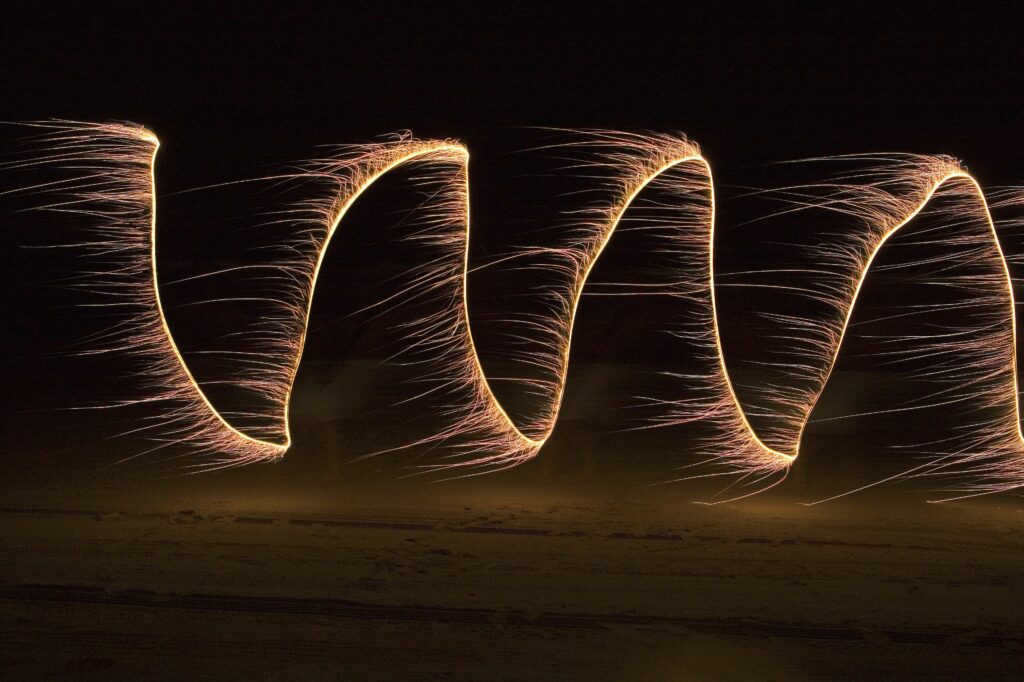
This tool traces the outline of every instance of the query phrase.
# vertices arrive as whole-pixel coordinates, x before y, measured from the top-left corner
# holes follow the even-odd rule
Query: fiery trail
[[[989,268],[972,281],[955,283],[978,292],[973,306],[986,310],[986,333],[936,340],[932,351],[974,358],[974,364],[950,374],[963,389],[945,399],[980,402],[996,411],[953,446],[934,451],[929,463],[911,473],[965,472],[973,476],[964,494],[1009,490],[1024,483],[1016,362],[1013,282],[986,199],[978,183],[951,158],[906,155],[858,158],[873,164],[870,171],[826,184],[786,188],[773,195],[786,202],[784,211],[824,210],[857,224],[838,244],[816,247],[824,277],[811,295],[831,312],[814,320],[792,316],[776,319],[800,360],[789,367],[790,383],[765,389],[769,425],[757,430],[731,379],[719,328],[714,251],[716,222],[713,172],[697,146],[683,137],[596,132],[574,146],[592,152],[590,165],[605,172],[603,186],[615,200],[575,214],[571,240],[565,247],[523,251],[562,275],[563,284],[544,293],[547,312],[527,321],[532,344],[523,356],[541,377],[525,382],[537,396],[537,410],[517,424],[495,396],[474,344],[466,300],[470,233],[467,148],[453,140],[421,141],[406,135],[385,143],[347,148],[338,157],[310,164],[291,178],[328,184],[330,192],[286,211],[284,218],[302,227],[269,266],[283,284],[276,310],[246,342],[270,362],[251,365],[237,381],[266,405],[242,425],[217,410],[193,375],[168,325],[158,285],[154,170],[159,142],[150,131],[129,124],[44,123],[46,152],[7,167],[72,167],[72,179],[18,190],[52,194],[56,199],[42,209],[91,215],[96,239],[76,246],[105,263],[90,275],[92,287],[129,311],[102,352],[127,353],[143,361],[147,401],[162,412],[152,428],[164,446],[182,443],[210,454],[215,467],[281,458],[290,447],[289,405],[306,338],[313,296],[328,247],[350,208],[381,177],[402,166],[415,169],[430,198],[415,238],[430,256],[396,297],[431,297],[444,302],[442,311],[409,322],[407,332],[427,379],[455,405],[448,425],[417,444],[450,444],[445,457],[429,467],[477,473],[510,467],[536,456],[554,429],[563,399],[576,314],[589,275],[629,209],[657,193],[657,216],[645,225],[674,260],[673,280],[662,284],[661,293],[688,301],[699,312],[677,333],[699,350],[695,371],[677,375],[680,398],[657,400],[664,410],[654,426],[706,421],[715,435],[702,444],[722,472],[738,474],[751,482],[780,481],[799,454],[802,435],[835,365],[867,275],[885,243],[941,197],[953,206],[941,210],[973,258]],[[1000,207],[1019,207],[1019,193],[1003,195]]]

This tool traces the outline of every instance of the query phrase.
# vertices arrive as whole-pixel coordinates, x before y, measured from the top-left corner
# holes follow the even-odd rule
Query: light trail
[[[292,390],[304,351],[314,294],[329,245],[350,209],[376,181],[397,168],[414,167],[433,191],[416,239],[435,252],[394,298],[428,295],[447,302],[441,312],[409,322],[408,335],[434,388],[461,397],[449,426],[410,445],[451,445],[441,461],[424,467],[473,474],[513,467],[535,456],[553,433],[563,401],[578,307],[592,271],[627,212],[648,192],[659,192],[662,212],[648,223],[675,261],[674,279],[659,291],[695,304],[699,312],[681,334],[701,350],[702,369],[678,375],[681,398],[658,400],[664,411],[653,426],[707,421],[715,435],[701,443],[720,473],[738,475],[757,491],[779,483],[799,454],[804,431],[835,366],[868,274],[885,243],[942,196],[956,204],[946,221],[955,227],[972,217],[985,225],[985,243],[965,226],[960,236],[992,270],[965,285],[979,291],[977,303],[991,311],[991,334],[966,338],[955,349],[977,362],[958,378],[965,387],[993,389],[983,395],[969,394],[999,412],[953,450],[933,453],[931,461],[908,476],[962,469],[975,477],[963,494],[1005,491],[1024,485],[1024,442],[1019,411],[1013,281],[985,195],[976,181],[951,158],[918,156],[872,157],[881,165],[870,174],[831,184],[788,188],[777,193],[792,211],[812,209],[830,211],[863,226],[843,244],[819,247],[825,283],[813,295],[833,312],[826,319],[781,319],[788,333],[804,336],[796,345],[806,357],[792,368],[792,385],[772,388],[771,424],[758,433],[733,384],[720,332],[715,270],[716,207],[712,169],[695,144],[680,136],[594,132],[577,146],[595,151],[593,166],[604,170],[613,201],[577,214],[568,246],[519,252],[541,258],[564,277],[562,286],[546,293],[549,312],[529,321],[543,344],[523,356],[543,377],[526,382],[540,396],[535,414],[517,423],[497,398],[486,375],[472,334],[467,296],[470,236],[468,150],[456,140],[420,141],[407,135],[385,143],[348,148],[339,157],[313,163],[289,178],[329,183],[331,192],[285,212],[307,228],[281,249],[282,258],[263,265],[289,283],[260,336],[249,339],[266,361],[237,380],[270,406],[252,425],[243,428],[218,411],[192,373],[167,322],[157,268],[156,165],[159,140],[147,129],[128,124],[42,123],[47,152],[7,168],[72,167],[79,170],[72,179],[15,190],[58,196],[42,209],[91,215],[97,239],[76,246],[86,253],[102,254],[107,264],[89,275],[99,291],[130,311],[102,352],[122,352],[142,361],[146,398],[161,414],[147,429],[157,433],[161,448],[181,443],[209,454],[208,468],[282,458],[293,442],[289,420]],[[1019,194],[1011,194],[1004,204],[1020,205]]]

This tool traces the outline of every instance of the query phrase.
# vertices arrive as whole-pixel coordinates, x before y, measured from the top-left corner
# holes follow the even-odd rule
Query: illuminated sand
[[[423,487],[355,485],[275,465],[160,482],[140,472],[135,478],[79,475],[73,503],[52,478],[29,479],[19,491],[5,491],[0,530],[0,675],[16,680],[43,677],[182,679],[580,679],[608,680],[835,679],[1016,679],[1024,649],[1024,622],[1017,597],[1024,540],[1020,500],[979,500],[935,506],[888,495],[858,496],[811,508],[798,506],[778,490],[740,505],[706,507],[684,503],[672,488],[634,490],[630,495],[596,473],[589,485],[567,486],[537,473],[543,457],[501,477],[486,477]]]

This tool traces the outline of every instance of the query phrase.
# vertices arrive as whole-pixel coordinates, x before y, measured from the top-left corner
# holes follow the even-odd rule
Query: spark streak
[[[877,164],[870,172],[827,184],[786,188],[775,193],[791,212],[812,209],[829,211],[858,225],[838,244],[817,247],[823,278],[811,295],[832,312],[823,318],[786,317],[777,320],[795,340],[791,350],[802,358],[790,368],[791,383],[765,389],[769,425],[757,431],[731,377],[720,330],[715,267],[715,195],[711,167],[695,144],[680,136],[595,132],[573,146],[593,152],[591,164],[607,173],[604,183],[614,200],[577,213],[567,246],[520,252],[543,260],[563,277],[561,286],[545,293],[548,313],[528,321],[534,344],[523,356],[542,377],[526,382],[539,396],[535,413],[517,423],[497,398],[484,371],[471,330],[467,298],[470,234],[468,149],[454,140],[421,141],[405,135],[384,143],[347,148],[338,157],[313,163],[289,177],[327,183],[332,191],[288,210],[285,215],[304,228],[281,249],[281,258],[265,265],[286,283],[276,311],[247,342],[269,361],[252,365],[237,382],[267,403],[245,427],[218,411],[192,373],[172,334],[161,298],[157,265],[155,164],[159,142],[149,130],[129,124],[57,123],[43,124],[48,152],[7,167],[71,166],[79,170],[72,179],[18,190],[56,196],[42,209],[92,215],[97,238],[77,247],[106,261],[88,277],[94,288],[130,311],[102,352],[125,353],[142,361],[147,403],[162,411],[153,426],[163,447],[180,443],[209,454],[208,466],[224,466],[279,459],[292,445],[289,412],[292,390],[306,343],[313,297],[328,248],[349,210],[376,181],[399,167],[416,168],[433,191],[416,238],[431,255],[397,298],[430,296],[445,302],[442,312],[408,322],[408,336],[429,381],[452,398],[451,424],[412,445],[443,444],[451,447],[440,461],[425,467],[475,474],[511,467],[535,457],[553,432],[564,397],[577,312],[588,278],[628,211],[648,193],[659,193],[661,214],[646,223],[675,261],[673,276],[659,291],[695,304],[699,314],[678,333],[698,348],[700,370],[678,375],[681,397],[658,401],[664,409],[655,426],[707,421],[715,435],[701,444],[721,471],[755,482],[780,481],[799,454],[804,431],[835,366],[865,282],[878,254],[889,240],[942,196],[954,203],[945,218],[988,270],[973,281],[956,283],[976,289],[991,323],[987,334],[949,342],[977,363],[955,377],[968,389],[949,399],[954,402],[974,399],[999,412],[952,449],[937,452],[911,475],[960,471],[974,476],[964,495],[1003,491],[1024,485],[1024,442],[1019,413],[1013,281],[987,201],[978,183],[951,158],[906,155],[860,158]],[[999,205],[1020,206],[1020,195],[1012,193]],[[984,235],[968,226],[984,224]],[[936,341],[934,353],[948,351]]]

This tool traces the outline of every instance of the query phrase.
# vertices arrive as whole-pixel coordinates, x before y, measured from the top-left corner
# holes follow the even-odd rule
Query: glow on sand
[[[811,206],[841,215],[861,226],[839,249],[821,248],[820,260],[834,275],[818,297],[833,313],[814,321],[792,318],[788,329],[801,336],[806,360],[793,368],[795,384],[774,389],[778,410],[758,433],[732,382],[720,332],[714,261],[716,218],[712,169],[695,144],[680,136],[592,132],[576,145],[593,151],[592,163],[605,171],[612,201],[578,214],[569,246],[535,251],[563,276],[564,284],[549,296],[549,313],[530,321],[544,345],[527,356],[542,378],[529,381],[540,403],[534,417],[516,423],[493,393],[474,344],[467,303],[470,232],[468,149],[455,140],[421,141],[405,135],[387,142],[347,148],[337,157],[309,164],[293,176],[327,181],[333,191],[293,209],[308,227],[302,241],[284,245],[281,258],[266,264],[289,282],[286,298],[257,340],[263,355],[276,359],[237,379],[271,406],[254,427],[234,424],[207,397],[176,344],[164,312],[157,271],[155,166],[159,141],[148,129],[126,124],[46,123],[46,152],[24,161],[23,166],[76,162],[84,170],[72,182],[18,189],[60,196],[43,209],[92,213],[97,224],[95,241],[80,245],[84,252],[104,253],[109,264],[93,274],[130,312],[104,351],[126,353],[143,360],[147,402],[161,414],[155,426],[162,447],[183,444],[205,452],[207,468],[279,459],[291,445],[289,411],[292,389],[303,353],[314,292],[330,242],[350,209],[375,181],[398,167],[413,167],[436,186],[418,237],[433,250],[402,295],[426,291],[448,302],[441,313],[409,322],[409,338],[420,350],[424,374],[442,389],[460,397],[457,413],[446,427],[413,445],[454,443],[441,460],[424,468],[453,470],[453,475],[482,473],[515,466],[537,455],[556,426],[568,374],[576,313],[590,273],[628,210],[649,190],[666,195],[657,225],[675,262],[675,277],[666,292],[695,304],[700,312],[683,333],[707,358],[700,371],[679,374],[679,395],[658,401],[664,409],[655,426],[706,421],[715,435],[698,446],[717,474],[737,475],[757,492],[781,481],[800,452],[802,435],[835,365],[867,275],[882,245],[941,196],[950,203],[945,222],[965,226],[960,236],[990,268],[974,281],[961,283],[976,292],[975,306],[991,312],[986,334],[946,340],[966,359],[957,381],[997,414],[971,427],[970,437],[909,473],[957,470],[971,475],[962,495],[1012,490],[1024,482],[1016,361],[1013,283],[986,197],[973,177],[950,158],[903,155],[875,158],[879,169],[869,177],[783,191],[797,211]]]

